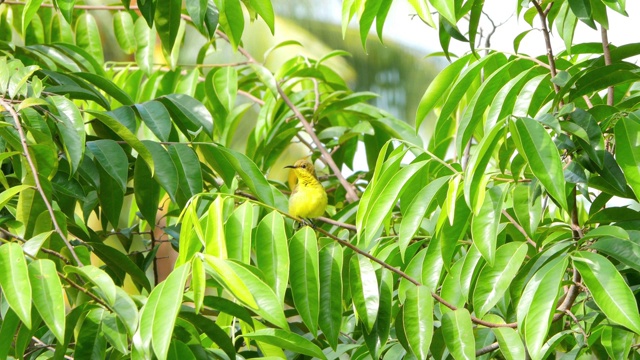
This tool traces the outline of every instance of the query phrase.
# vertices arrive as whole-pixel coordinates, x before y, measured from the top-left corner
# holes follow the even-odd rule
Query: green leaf
[[[398,246],[400,250],[400,254],[404,258],[406,250],[411,240],[419,229],[421,223],[433,201],[435,200],[437,195],[443,187],[450,180],[450,176],[444,176],[431,181],[417,193],[403,214],[403,217],[400,226],[398,241]]]
[[[57,0],[57,5],[61,14],[65,17],[64,18],[68,24],[71,24],[73,20],[73,10],[76,0]]]
[[[183,308],[179,316],[193,324],[200,332],[205,334],[223,350],[230,359],[235,358],[236,354],[235,349],[230,337],[228,335],[216,322],[202,315],[197,315],[192,312],[187,311]]]
[[[11,344],[13,343],[15,335],[18,329],[18,327],[21,323],[19,318],[14,311],[9,308],[5,314],[3,318],[2,326],[0,328],[0,348],[0,358],[7,358],[12,348]]]
[[[99,296],[105,300],[108,305],[113,306],[116,300],[116,290],[117,288],[111,277],[104,271],[99,268],[92,265],[86,265],[80,268],[72,266],[65,266],[64,271],[68,274],[72,273],[80,275],[83,279],[97,287]]]
[[[128,340],[127,331],[125,326],[123,322],[117,315],[112,313],[113,314],[106,314],[102,320],[100,327],[101,332],[105,337],[108,342],[119,352],[125,354],[129,352],[128,347]]]
[[[369,0],[364,2],[364,9],[360,17],[359,23],[361,43],[366,53],[366,40],[368,36],[369,32],[374,20],[378,13],[382,2],[382,0]]]
[[[43,0],[27,0],[24,7],[22,11],[22,32],[23,36],[26,36],[27,32],[26,30],[29,24],[35,15],[36,15],[38,10],[41,6]]]
[[[255,312],[272,324],[288,331],[289,327],[284,314],[283,305],[271,288],[253,271],[256,268],[252,268],[248,265],[227,261],[229,266],[242,280],[249,290],[251,294],[255,295],[255,300],[257,304],[257,308]]]
[[[80,358],[91,359],[106,358],[106,338],[100,331],[101,325],[104,321],[107,314],[104,308],[94,308],[89,311],[82,321],[80,326],[76,340],[74,356]]]
[[[183,124],[181,129],[186,136],[190,137],[193,135],[188,133],[189,131],[195,134],[203,129],[210,138],[213,138],[213,119],[210,112],[207,109],[200,101],[186,94],[170,94],[157,99],[163,103],[178,125]]]
[[[22,248],[16,243],[8,243],[0,246],[0,285],[2,289],[4,297],[9,306],[16,314],[27,328],[31,328],[32,287],[29,280],[28,269]]]
[[[589,0],[569,0],[568,2],[571,10],[579,20],[580,20],[595,30],[597,29],[593,20],[592,16],[591,1]]]
[[[258,305],[249,288],[244,283],[240,277],[229,265],[226,261],[210,255],[205,255],[204,258],[207,263],[212,269],[213,271],[211,275],[218,280],[221,285],[243,304],[253,310],[258,309]]]
[[[62,96],[48,96],[47,101],[55,108],[54,112],[56,120],[56,125],[63,141],[63,146],[68,160],[71,165],[71,176],[76,172],[84,156],[85,143],[86,135],[84,127],[84,122],[79,110],[74,103]]]
[[[250,0],[251,7],[256,11],[259,16],[263,19],[269,28],[272,34],[274,34],[274,28],[275,16],[272,4],[270,0]]]
[[[606,236],[593,243],[590,247],[610,256],[633,269],[640,272],[640,245],[633,241],[623,240],[614,237]],[[587,233],[590,234],[598,228]]]
[[[475,352],[475,340],[473,330],[473,326],[470,315],[467,309],[462,308],[457,310],[445,313],[442,318],[442,331],[445,342],[454,359],[473,359],[476,357]]]
[[[101,64],[104,63],[104,57],[102,47],[102,42],[100,36],[100,31],[97,23],[94,17],[87,12],[79,16],[76,22],[75,33],[76,31],[76,44],[81,48],[85,50],[96,60]]]
[[[478,214],[472,217],[471,228],[471,232],[475,247],[476,247],[490,266],[494,266],[497,239],[503,205],[507,192],[504,186],[497,185],[490,188],[479,210]]]
[[[567,261],[566,257],[562,256],[551,261],[540,269],[536,273],[527,284],[523,292],[518,305],[517,312],[520,332],[524,337],[529,353],[532,359],[537,360],[542,358],[544,354],[543,347],[553,318],[562,280],[566,270],[567,265]]]
[[[130,13],[126,11],[117,11],[113,16],[113,20],[114,34],[119,45],[122,50],[127,54],[132,54],[136,49],[136,42],[134,30],[134,23]]]
[[[91,246],[95,255],[96,255],[109,267],[121,270],[130,275],[132,280],[137,284],[142,286],[146,290],[151,291],[151,285],[145,273],[126,255],[117,249],[102,243],[91,243]]]
[[[179,143],[169,146],[168,151],[169,154],[177,171],[179,182],[178,191],[176,196],[178,203],[184,206],[189,199],[196,194],[202,192],[203,186],[202,174],[199,159],[193,150],[185,144]]]
[[[143,158],[139,156],[136,160],[133,179],[134,179],[134,191],[136,203],[143,217],[152,228],[155,227],[158,208],[160,197],[160,185],[155,181],[149,181],[152,179],[153,175],[146,163],[141,159]]]
[[[154,172],[154,179],[162,186],[173,201],[176,201],[175,195],[176,195],[178,187],[178,173],[176,167],[173,163],[170,156],[163,146],[156,142],[146,140],[142,140],[143,143],[152,155],[154,162],[155,171]]]
[[[497,304],[506,292],[524,260],[527,253],[527,243],[521,242],[512,242],[501,246],[496,252],[495,262],[493,266],[486,264],[482,269],[478,277],[473,297],[474,310],[478,317],[481,317]]]
[[[532,119],[526,118],[519,118],[514,121],[510,122],[510,129],[515,141],[519,152],[527,161],[534,175],[561,207],[566,210],[568,209],[565,190],[565,183],[562,164],[558,151],[551,137],[540,123]]]
[[[505,128],[500,124],[493,127],[490,133],[485,135],[480,141],[475,151],[470,158],[465,172],[464,193],[465,199],[474,215],[478,215],[485,198],[485,188],[489,178],[486,174],[488,165],[503,140],[505,132]]]
[[[539,225],[542,214],[541,196],[534,194],[536,190],[532,184],[517,184],[513,190],[512,199],[513,197],[513,209],[519,223],[523,228],[529,237],[534,237],[536,231]]]
[[[214,72],[212,79],[213,87],[218,100],[228,112],[232,110],[234,106],[238,88],[238,74],[236,69],[232,67],[223,67]]]
[[[455,7],[454,0],[430,0],[433,7],[437,10],[439,15],[443,17],[452,24],[456,24],[457,20],[455,12]]]
[[[1,193],[0,194],[0,210],[4,208],[15,195],[26,189],[34,188],[32,186],[28,185],[16,185],[18,186],[10,187],[11,188],[5,190]]]
[[[216,155],[216,159],[220,162],[219,167],[223,169],[230,167],[234,169],[242,179],[245,184],[258,199],[268,205],[284,211],[287,211],[287,198],[280,192],[275,190],[268,182],[256,164],[245,155],[239,152],[220,146],[215,145],[210,148]],[[232,182],[227,182],[227,186],[231,186]]]
[[[601,336],[601,342],[607,353],[611,359],[627,359],[633,343],[634,334],[621,328],[613,326],[605,326],[602,331]]]
[[[343,284],[342,278],[343,256],[343,252],[341,247],[335,243],[331,243],[321,248],[319,256],[320,294],[320,310],[319,325],[322,332],[323,332],[334,351],[338,345],[338,338],[342,323],[342,306]]]
[[[436,27],[431,15],[431,11],[426,0],[407,0],[412,6],[421,20],[431,27],[436,29]]]
[[[222,29],[229,39],[229,41],[234,51],[236,51],[241,41],[242,34],[244,29],[244,15],[240,4],[240,0],[214,0],[216,6],[219,12],[219,24]]]
[[[172,127],[170,115],[169,113],[162,103],[155,101],[150,101],[140,104],[136,104],[135,107],[140,118],[145,124],[158,138],[160,140],[165,142],[169,140],[169,136],[171,132]]]
[[[129,95],[110,80],[100,75],[87,72],[81,72],[72,74],[75,76],[83,79],[102,90],[108,95],[112,97],[119,102],[124,105],[133,105],[133,101]]]
[[[252,240],[252,234],[254,214],[254,206],[249,202],[245,202],[237,207],[229,217],[226,222],[224,231],[228,258],[237,260],[246,264],[250,263]]]
[[[427,358],[433,334],[433,300],[430,289],[425,286],[413,286],[407,292],[407,296],[402,311],[403,325],[410,351],[419,359],[423,359]]]
[[[272,211],[263,218],[258,225],[256,235],[256,265],[265,274],[265,281],[273,290],[279,300],[283,303],[289,276],[289,258],[288,249],[283,217],[277,211]]]
[[[117,184],[122,191],[126,189],[128,166],[128,161],[122,147],[112,140],[103,140],[91,141],[87,143],[87,146],[94,156],[97,162],[107,175],[115,180]]]
[[[224,203],[222,197],[218,196],[211,204],[207,213],[206,232],[205,230],[204,237],[205,253],[220,258],[228,258],[227,251],[224,228]]]
[[[421,99],[417,109],[415,121],[416,125],[416,129],[420,128],[428,113],[443,99],[442,95],[450,89],[458,78],[461,73],[461,71],[467,64],[472,55],[470,54],[459,59],[452,63],[439,73],[429,85],[425,93]]]
[[[38,312],[49,329],[60,343],[64,343],[65,325],[65,305],[61,283],[57,273],[55,264],[52,260],[44,259],[39,259],[30,263],[28,267],[29,271],[29,279],[32,287],[33,295],[33,303]]]
[[[177,37],[178,32],[180,25],[180,19],[182,3],[182,0],[165,0],[156,5],[154,19],[156,28],[164,49],[168,52],[171,52]]]
[[[135,22],[134,29],[134,33],[136,45],[135,58],[136,62],[142,71],[147,74],[151,74],[153,72],[154,60],[154,53],[156,37],[154,29],[150,29],[144,17],[139,17]],[[145,4],[151,4],[152,0],[147,0]]]
[[[309,227],[304,227],[296,232],[289,242],[290,270],[290,277],[291,291],[294,303],[297,310],[304,323],[313,335],[317,336],[319,309],[319,265],[317,241],[314,231]]]
[[[208,1],[206,0],[196,0],[194,1],[186,1],[186,8],[187,12],[191,18],[193,24],[202,34],[206,34],[205,25],[205,19],[207,11]]]
[[[244,334],[243,337],[269,344],[289,350],[295,353],[306,355],[322,359],[328,359],[318,346],[307,339],[295,333],[278,329],[262,329],[250,333]]]
[[[371,201],[366,209],[359,209],[358,211],[362,210],[366,211],[365,218],[362,227],[358,229],[358,235],[365,248],[370,243],[383,224],[383,220],[389,215],[401,194],[406,187],[406,183],[420,170],[429,162],[427,161],[422,161],[405,166],[401,169],[392,177],[388,183],[377,184],[372,190]]]
[[[154,165],[154,161],[152,155],[136,135],[131,132],[126,126],[113,117],[105,113],[94,111],[88,111],[86,112],[96,117],[101,122],[112,130],[138,153],[138,157],[145,161],[150,170],[152,177],[155,168]]]
[[[189,264],[185,264],[173,270],[169,276],[165,279],[162,286],[156,286],[149,296],[149,301],[142,311],[140,319],[142,332],[142,325],[151,323],[150,329],[151,335],[151,342],[155,355],[160,359],[166,359],[171,337],[173,333],[176,318],[181,306],[184,288],[185,284],[190,268]],[[155,291],[158,294],[155,302],[150,301]]]
[[[380,303],[379,287],[376,276],[375,270],[370,260],[361,256],[353,256],[350,261],[349,282],[354,305],[358,316],[365,326],[367,332],[371,332],[376,321]]]
[[[219,18],[219,14],[218,10],[215,5],[213,0],[208,0],[205,18],[205,24],[207,32],[205,36],[208,34],[209,39],[214,39],[215,32],[218,27]]]
[[[506,360],[526,360],[526,351],[523,343],[520,337],[515,329],[504,327],[493,328],[493,331],[497,339],[499,346],[500,351]]]
[[[616,151],[616,159],[622,170],[629,186],[631,187],[637,198],[640,198],[640,167],[637,165],[640,164],[640,123],[638,117],[632,114],[628,117],[618,120],[615,127]]]
[[[200,313],[203,305],[206,288],[206,280],[205,269],[204,264],[202,258],[198,256],[194,256],[192,260],[192,271],[191,282],[190,287],[194,294],[193,297],[194,306],[196,314]]]
[[[589,252],[580,251],[573,253],[572,257],[574,265],[582,276],[584,283],[592,295],[595,302],[609,320],[626,327],[637,334],[640,334],[640,315],[638,314],[636,301],[631,290],[623,278],[613,264],[603,256]]]

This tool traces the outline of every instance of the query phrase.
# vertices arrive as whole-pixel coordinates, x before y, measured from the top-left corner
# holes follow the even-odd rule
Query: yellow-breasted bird
[[[297,218],[306,219],[311,219],[319,217],[323,215],[327,205],[327,195],[322,185],[316,176],[314,167],[312,163],[303,159],[297,161],[292,165],[286,166],[286,168],[292,168],[297,177],[298,181],[293,190],[289,200],[289,213]]]

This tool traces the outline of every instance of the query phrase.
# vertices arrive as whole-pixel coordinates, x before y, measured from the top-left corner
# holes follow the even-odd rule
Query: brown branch
[[[328,224],[343,228],[352,231],[357,232],[357,227],[353,225],[342,222],[337,221],[330,218],[324,217],[319,217],[318,220],[322,221]]]
[[[24,154],[34,179],[35,185],[49,213],[55,231],[61,238],[70,252],[71,256],[80,268],[83,264],[77,255],[66,236],[59,225],[55,216],[55,212],[42,187],[35,164],[29,153],[26,136],[19,118],[19,116],[11,104],[8,104],[4,99],[0,97],[0,106],[4,107],[11,115],[13,119],[20,138]]]
[[[498,342],[495,342],[482,348],[477,350],[475,354],[477,358],[478,357],[491,352],[498,349],[500,347],[499,346]]]
[[[69,285],[82,292],[93,299],[95,301],[110,311],[112,311],[112,310],[108,304],[107,304],[101,299],[97,296],[91,292],[67,277],[67,276],[60,272],[57,272],[59,276],[60,277],[68,283]]]
[[[534,249],[537,249],[537,245],[528,235],[522,226],[505,210],[502,210],[502,215],[504,215],[511,223],[525,238],[527,242],[528,243],[534,247]]]
[[[547,9],[543,10],[538,0],[533,0],[532,3],[536,9],[540,18],[541,22],[542,30],[545,41],[550,71],[552,78],[556,76],[557,74],[556,66],[551,43],[550,36],[550,32],[547,25],[547,14],[553,4],[554,3],[550,3]],[[559,89],[558,84],[552,83],[555,92],[558,93]]]
[[[571,309],[566,309],[565,312],[574,322],[578,327],[580,332],[583,335],[585,342],[588,338],[588,336],[584,329],[579,322],[579,321],[575,315],[569,310]]]
[[[601,25],[601,36],[603,49],[604,61],[606,67],[612,64],[612,60],[610,51],[610,47],[607,30],[604,26]],[[613,106],[614,102],[614,86],[608,87],[607,101],[607,105]]]
[[[32,336],[32,340],[38,347],[43,348],[47,348],[47,349],[55,352],[56,350],[57,349],[53,346],[45,343],[40,339],[34,336]],[[63,355],[65,359],[70,360],[74,360],[74,358],[68,355]],[[28,354],[25,354],[25,358],[26,356]]]
[[[52,255],[60,259],[66,264],[70,264],[69,260],[61,254],[53,250],[46,248],[42,248],[38,249],[44,253]],[[0,232],[21,242],[26,242],[27,240],[2,228],[0,228]]]

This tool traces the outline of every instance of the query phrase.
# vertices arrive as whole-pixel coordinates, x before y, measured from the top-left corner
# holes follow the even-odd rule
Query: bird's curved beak
[[[294,165],[288,165],[283,168],[290,168],[294,169],[297,167]]]

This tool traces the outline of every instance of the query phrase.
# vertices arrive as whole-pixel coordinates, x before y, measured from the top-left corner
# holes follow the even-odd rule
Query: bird
[[[285,168],[290,168],[295,174],[298,180],[297,184],[294,187],[289,200],[289,214],[302,220],[307,220],[313,226],[312,219],[320,217],[324,214],[328,202],[327,195],[322,185],[316,176],[313,164],[309,160],[302,159],[297,161],[292,165],[285,166]]]

